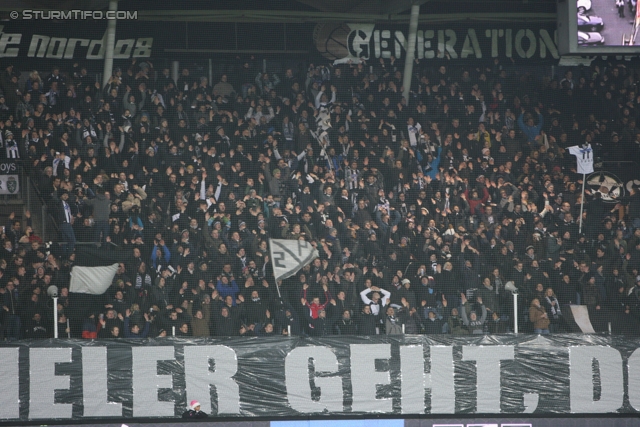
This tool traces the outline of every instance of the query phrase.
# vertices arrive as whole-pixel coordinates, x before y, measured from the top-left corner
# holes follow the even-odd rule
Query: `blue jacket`
[[[542,128],[544,124],[544,120],[542,114],[538,114],[538,124],[533,126],[529,126],[525,124],[523,119],[524,113],[522,113],[519,117],[517,121],[518,125],[527,138],[527,140],[533,144],[537,144],[535,138],[539,135]]]
[[[236,297],[239,292],[239,288],[235,280],[230,280],[228,287],[222,284],[221,280],[218,280],[216,288],[223,302],[227,295],[231,295],[233,299],[232,305],[235,306],[236,304]]]
[[[432,179],[435,179],[440,169],[438,169],[441,157],[442,148],[441,146],[437,148],[437,154],[434,158],[428,165],[424,165],[423,170],[424,176],[428,176]],[[417,159],[419,163],[422,163],[423,158],[422,154],[419,149],[417,152]]]
[[[153,248],[151,255],[152,264],[154,269],[157,269],[159,263],[162,264],[169,263],[171,258],[171,253],[167,247],[168,246],[163,246],[161,247],[157,245],[156,244]],[[161,249],[163,254],[163,259],[159,260],[158,261],[156,253],[157,249]]]
[[[125,338],[139,338],[143,339],[148,337],[150,328],[150,322],[146,322],[143,330],[137,334],[135,334],[131,332],[130,321],[130,317],[125,317],[124,324],[124,334]]]

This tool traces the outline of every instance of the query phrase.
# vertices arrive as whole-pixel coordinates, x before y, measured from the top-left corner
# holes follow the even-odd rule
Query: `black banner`
[[[175,51],[190,49],[232,51],[236,49],[260,51],[315,50],[332,60],[364,59],[371,60],[394,57],[404,59],[408,36],[408,26],[382,26],[370,24],[329,23],[317,24],[215,23],[155,22],[131,19],[117,21],[115,52],[115,60],[139,58],[175,56]],[[444,24],[420,24],[417,32],[415,58],[420,59],[432,59],[471,60],[501,58],[544,60],[555,61],[559,58],[555,25],[534,23],[519,25],[480,23],[474,21],[471,26],[468,22]],[[0,24],[0,58],[63,60],[104,60],[106,20],[81,20],[57,22],[51,21],[18,19]]]
[[[528,24],[514,25],[475,23],[465,23],[437,24],[419,25],[416,36],[415,58],[420,59],[474,60],[483,59],[503,58],[545,60],[555,60],[559,58],[555,25]],[[350,60],[355,61],[361,58],[372,61],[393,56],[397,59],[403,59],[408,45],[408,28],[403,26],[380,26],[372,24],[358,24],[341,23],[337,24],[317,24],[314,33],[314,40],[317,50],[328,58],[344,62]]]
[[[0,375],[3,379],[3,391],[0,395],[0,420],[50,420],[122,417],[130,419],[179,416],[191,400],[201,401],[202,410],[216,417],[365,416],[369,414],[407,415],[434,414],[579,414],[636,413],[640,407],[640,341],[614,337],[557,335],[552,337],[524,336],[485,336],[461,338],[422,336],[338,337],[318,339],[274,338],[203,340],[160,339],[145,341],[126,340],[108,341],[33,341],[0,347]]]
[[[106,21],[73,21],[67,24],[55,23],[35,20],[29,21],[20,20],[0,25],[0,58],[27,58],[57,60],[103,60],[106,43],[104,35],[106,31]],[[119,21],[116,32],[114,59],[145,58],[150,57],[153,51],[154,35],[146,31],[135,21]]]
[[[163,22],[129,20],[117,20],[114,60],[116,64],[130,63],[131,59],[155,58],[191,60],[196,59],[190,49],[202,51],[200,57],[209,59],[214,51],[231,53],[237,51],[258,53],[262,51],[299,52],[313,51],[312,38],[313,24],[236,23],[192,22],[169,21]],[[59,64],[79,61],[86,65],[98,64],[104,59],[105,45],[106,20],[69,20],[63,21],[19,19],[0,23],[0,57],[35,67],[45,64]],[[207,54],[206,49],[213,52]]]

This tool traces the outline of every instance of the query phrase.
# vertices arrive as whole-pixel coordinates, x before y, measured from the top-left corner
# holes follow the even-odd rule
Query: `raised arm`
[[[387,305],[391,295],[391,292],[388,291],[384,289],[380,288],[380,292],[383,294],[382,301],[382,305],[385,306]]]
[[[484,304],[481,304],[481,308],[482,312],[481,319],[480,318],[481,323],[484,323],[486,320],[487,314],[487,310]]]
[[[371,291],[372,292],[370,288],[365,288],[364,290],[360,292],[360,295],[361,299],[365,305],[367,305],[371,304],[372,301],[369,299],[368,295]]]
[[[467,316],[466,309],[466,307],[468,303],[465,297],[465,302],[461,305],[459,309],[459,313],[461,316],[463,323],[465,326],[469,326],[469,320]]]
[[[321,98],[324,93],[324,91],[320,90],[317,94],[315,98],[315,105],[316,109],[319,109],[320,107]]]

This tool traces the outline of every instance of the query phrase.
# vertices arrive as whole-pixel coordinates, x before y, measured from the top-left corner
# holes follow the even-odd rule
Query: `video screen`
[[[579,48],[583,48],[607,46],[635,46],[640,40],[635,40],[638,32],[637,0],[577,0],[577,42]]]

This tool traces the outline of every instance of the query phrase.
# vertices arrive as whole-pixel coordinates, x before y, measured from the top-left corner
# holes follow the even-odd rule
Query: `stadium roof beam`
[[[381,13],[389,15],[398,14],[406,11],[410,9],[415,5],[419,6],[431,0],[396,0],[387,2],[381,9]]]
[[[413,73],[413,66],[415,55],[416,33],[417,33],[418,23],[420,12],[420,4],[424,1],[417,1],[411,5],[411,11],[408,36],[403,79],[403,96],[409,106],[409,96]]]
[[[329,13],[342,13],[347,12],[355,14],[366,13],[377,13],[383,15],[391,15],[403,13],[412,8],[413,5],[421,5],[431,0],[395,0],[391,1],[371,0],[323,0],[321,3],[316,0],[295,0],[298,2],[312,7],[318,10]]]
[[[409,23],[410,15],[406,14],[366,14],[284,11],[243,10],[192,11],[186,10],[139,10],[137,19],[147,21],[210,22],[272,22],[276,23],[329,22],[374,23]],[[459,13],[423,15],[419,17],[418,23],[441,22],[479,21],[490,22],[512,22],[516,21],[539,22],[551,22],[556,20],[556,13],[506,13]]]
[[[103,71],[103,87],[106,87],[113,72],[113,65],[116,31],[116,22],[118,21],[112,19],[108,21],[107,25],[105,57]],[[109,11],[118,11],[118,0],[110,0],[109,5]]]
[[[325,13],[374,13],[378,14],[381,13],[382,5],[382,0],[325,0],[321,1],[315,0],[296,0],[297,2],[314,8]],[[410,7],[410,5],[403,10],[404,11]]]

